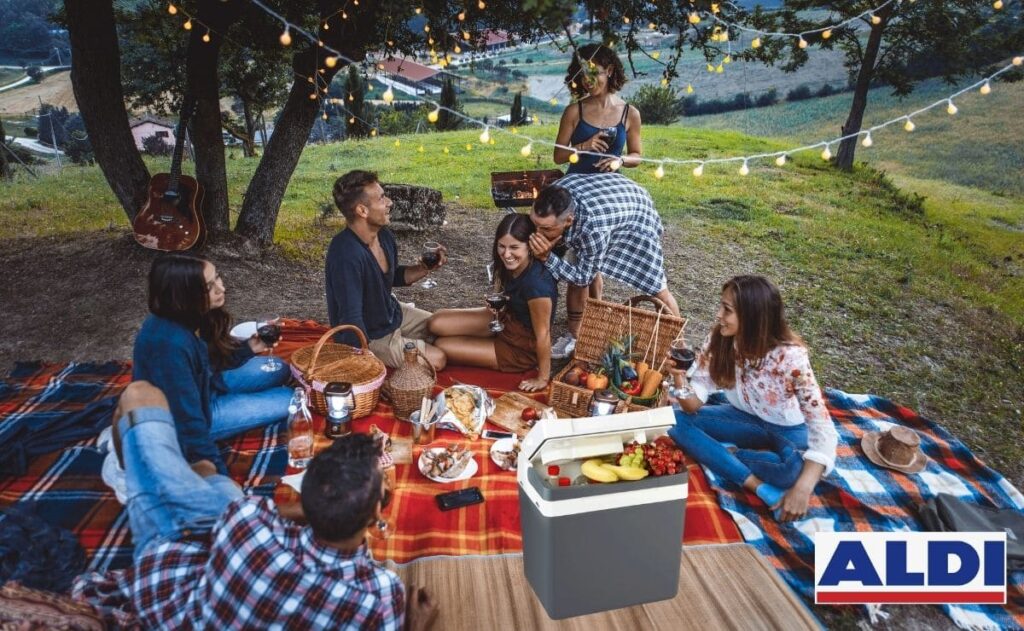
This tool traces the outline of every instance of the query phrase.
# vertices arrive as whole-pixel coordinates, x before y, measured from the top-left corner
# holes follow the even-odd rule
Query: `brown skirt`
[[[497,334],[494,342],[498,368],[501,372],[522,372],[537,368],[536,339],[533,331],[513,317],[505,317],[503,320],[504,330]]]

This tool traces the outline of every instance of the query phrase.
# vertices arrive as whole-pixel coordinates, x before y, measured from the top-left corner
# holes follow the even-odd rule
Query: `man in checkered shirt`
[[[534,256],[543,262],[556,279],[566,281],[568,285],[566,300],[570,338],[559,339],[553,346],[553,357],[564,357],[570,354],[580,327],[586,296],[601,298],[603,274],[632,286],[643,294],[657,296],[674,315],[679,315],[679,308],[667,285],[661,245],[663,226],[648,192],[630,179],[617,173],[568,175],[542,190],[534,202],[531,218],[538,231],[530,237],[530,249]],[[571,262],[551,250],[560,243],[572,249],[576,262]]]
[[[390,499],[379,464],[380,447],[369,435],[347,435],[312,460],[302,483],[301,508],[310,525],[304,528],[282,518],[268,498],[244,498],[236,483],[200,462],[190,466],[182,455],[164,393],[146,382],[134,382],[125,390],[115,415],[114,446],[126,472],[129,520],[135,545],[135,566],[126,570],[77,577],[72,595],[93,604],[111,621],[123,624],[136,621],[148,629],[403,629],[427,629],[437,609],[422,590],[414,590],[406,612],[406,592],[398,576],[371,559],[365,540],[367,527],[381,519],[381,511]]]

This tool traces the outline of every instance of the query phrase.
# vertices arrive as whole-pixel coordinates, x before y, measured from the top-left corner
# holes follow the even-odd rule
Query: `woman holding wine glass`
[[[715,326],[698,352],[676,346],[669,351],[670,370],[676,384],[668,394],[677,406],[675,426],[668,433],[688,455],[721,476],[757,494],[784,521],[804,516],[817,481],[834,467],[838,436],[811,367],[806,347],[786,322],[781,296],[777,288],[763,276],[736,276],[724,284]],[[718,389],[724,389],[726,403],[711,404],[708,396]]]
[[[534,260],[529,251],[528,241],[535,228],[528,215],[510,214],[504,217],[497,227],[492,249],[495,284],[494,291],[481,297],[488,306],[469,309],[445,309],[434,314],[430,322],[430,332],[437,337],[435,345],[444,351],[450,363],[477,366],[508,372],[519,372],[537,369],[538,376],[520,381],[519,389],[529,392],[539,391],[547,387],[551,372],[551,344],[550,331],[558,296],[557,283],[541,262]]]
[[[580,48],[574,55],[567,71],[565,82],[576,102],[566,107],[560,121],[553,158],[556,164],[569,163],[568,173],[596,173],[611,172],[623,167],[639,166],[642,153],[641,130],[641,117],[639,111],[625,102],[617,93],[627,80],[623,66],[614,50],[599,44],[589,44]]]
[[[169,253],[155,259],[150,270],[148,303],[150,312],[136,338],[133,355],[133,380],[146,380],[166,393],[183,453],[190,464],[203,461],[225,475],[227,469],[215,442],[286,418],[292,390],[284,385],[290,381],[290,370],[279,358],[256,356],[272,349],[281,335],[277,318],[268,318],[248,340],[240,343],[230,337],[231,317],[225,308],[225,285],[213,263],[193,254]]]

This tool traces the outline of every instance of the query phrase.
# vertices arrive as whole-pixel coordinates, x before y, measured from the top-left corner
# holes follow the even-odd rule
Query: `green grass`
[[[24,71],[4,68],[0,68],[0,87],[10,84],[24,77],[25,75]]]
[[[987,97],[973,92],[956,99],[959,113],[950,117],[943,106],[914,118],[916,129],[911,133],[905,132],[899,123],[873,135],[874,145],[870,148],[858,147],[856,158],[886,171],[921,179],[943,180],[1000,194],[1024,195],[1024,127],[1019,122],[1021,104],[1024,100],[1024,82],[1010,83],[997,82]],[[686,118],[680,125],[719,130],[737,130],[756,136],[784,138],[790,146],[829,139],[840,135],[839,130],[847,115],[853,94],[846,93],[829,97],[723,114]],[[864,124],[865,128],[896,118],[939,100],[958,90],[940,80],[925,81],[911,96],[902,99],[892,96],[888,87],[871,90]]]

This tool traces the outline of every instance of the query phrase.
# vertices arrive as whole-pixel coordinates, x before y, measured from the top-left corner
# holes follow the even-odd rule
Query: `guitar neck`
[[[191,97],[187,97],[183,106],[176,133],[175,146],[172,156],[172,160],[167,190],[170,195],[177,195],[179,182],[181,173],[181,168],[185,138],[187,131],[187,125],[195,106],[195,101]]]

